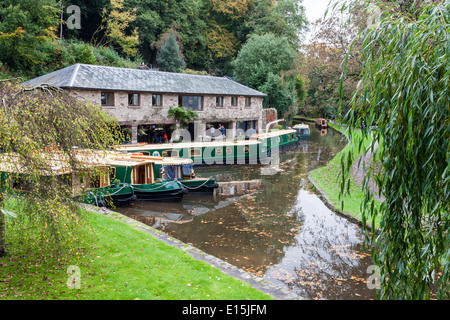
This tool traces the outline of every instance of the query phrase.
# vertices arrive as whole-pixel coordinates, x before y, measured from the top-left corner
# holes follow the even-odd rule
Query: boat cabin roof
[[[174,143],[154,144],[138,143],[140,144],[121,145],[115,146],[116,151],[143,150],[155,150],[168,149],[166,150],[175,149],[184,149],[204,147],[211,147],[230,146],[251,145],[260,144],[260,141],[254,140],[222,140],[218,141],[210,141],[206,142],[202,141],[196,142]]]
[[[252,137],[260,139],[269,138],[283,135],[291,133],[295,133],[297,131],[290,129],[282,129],[284,130],[270,131],[269,133],[265,133],[257,134],[252,135]]]
[[[108,153],[107,158],[108,156],[108,163],[112,165],[116,165],[121,166],[125,165],[128,166],[133,166],[150,163],[160,165],[166,166],[175,165],[182,165],[194,163],[192,159],[183,158],[161,157],[150,156],[142,155],[138,155],[127,153]]]
[[[299,129],[308,128],[310,127],[306,124],[303,123],[299,124],[298,124],[292,127],[294,129]]]

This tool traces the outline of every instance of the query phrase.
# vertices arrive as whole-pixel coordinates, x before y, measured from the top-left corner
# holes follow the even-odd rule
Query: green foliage
[[[234,72],[234,76],[237,81],[253,88],[257,88],[265,83],[270,73],[279,75],[281,72],[291,70],[293,66],[293,61],[295,58],[295,52],[290,45],[287,39],[283,37],[279,37],[273,34],[265,34],[263,35],[255,35],[249,38],[238,54],[237,59],[233,62]]]
[[[299,36],[306,26],[304,12],[300,1],[288,0],[277,1],[261,0],[224,1],[214,0],[171,0],[167,1],[147,0],[86,0],[73,0],[69,4],[78,5],[81,10],[82,30],[69,30],[63,23],[62,37],[67,40],[79,40],[100,47],[114,46],[121,56],[151,65],[155,65],[159,47],[158,42],[168,30],[173,29],[179,33],[180,52],[189,68],[197,70],[207,70],[210,74],[219,75],[232,73],[231,61],[235,59],[237,53],[250,36],[272,33],[280,37],[285,37],[293,48],[299,41]],[[0,47],[2,54],[1,60],[13,71],[25,72],[35,76],[51,70],[46,61],[52,57],[53,42],[59,35],[60,26],[61,2],[54,0],[4,0],[0,5],[0,33]],[[87,51],[81,60],[92,60]],[[69,15],[63,11],[63,20],[67,19]],[[97,63],[101,63],[99,58],[93,50]]]
[[[157,62],[160,69],[164,71],[173,72],[180,72],[186,68],[186,64],[181,53],[174,34],[172,30],[170,34],[167,38],[166,41],[158,53],[157,58]]]
[[[192,121],[197,119],[198,117],[198,113],[194,111],[185,109],[181,107],[173,107],[175,108],[170,108],[168,112],[168,116],[172,117],[173,116],[175,120],[179,121],[183,124],[187,124]]]
[[[267,74],[267,79],[265,83],[259,87],[260,91],[269,95],[264,100],[264,108],[275,108],[278,114],[282,118],[284,118],[286,113],[290,112],[290,107],[295,106],[295,99],[293,94],[279,76],[272,73]],[[294,116],[294,114],[289,114],[290,116]]]
[[[301,103],[306,99],[307,95],[305,84],[305,80],[303,76],[301,74],[297,74],[295,77],[295,89],[298,102]]]
[[[0,150],[0,163],[2,174],[0,182],[0,208],[3,197],[9,198],[20,196],[27,199],[25,211],[28,213],[27,218],[45,226],[48,233],[42,239],[50,238],[60,242],[70,235],[63,232],[65,224],[78,224],[77,207],[70,181],[76,180],[72,173],[91,172],[79,156],[79,149],[104,150],[119,142],[117,138],[118,126],[101,107],[84,102],[57,88],[45,85],[35,88],[22,87],[3,80],[0,84]],[[18,192],[16,182],[20,185],[22,191]],[[0,248],[4,248],[4,241],[0,240]]]
[[[272,34],[266,34],[262,35],[255,35],[251,37],[242,48],[233,64],[234,70],[234,76],[237,81],[269,95],[264,100],[264,106],[267,108],[276,108],[281,118],[287,113],[291,116],[295,115],[296,101],[296,97],[294,93],[295,79],[289,75],[293,68],[293,61],[296,56],[295,52],[290,45],[287,39],[283,37],[278,37]]]
[[[367,184],[365,188],[365,199],[362,205],[364,224],[381,215],[380,234],[371,236],[375,263],[380,267],[381,283],[380,298],[385,299],[449,299],[450,261],[450,77],[447,64],[450,59],[450,1],[439,3],[426,2],[412,6],[407,11],[400,7],[385,8],[382,3],[378,3],[385,14],[379,25],[367,30],[363,35],[362,61],[364,61],[362,82],[353,98],[351,108],[345,120],[350,128],[348,137],[353,138],[353,128],[360,127],[362,120],[368,127],[377,126],[377,130],[370,132],[364,131],[365,135],[373,134],[372,148],[376,148],[383,139],[383,147],[378,147],[377,152],[382,165],[380,172],[368,171],[366,176],[375,178],[386,199],[378,210],[375,206]],[[344,173],[348,174],[352,161],[350,156],[342,164]],[[346,190],[346,179],[342,180],[342,192]]]
[[[18,70],[32,69],[42,63],[43,55],[40,51],[40,46],[44,45],[50,41],[54,35],[58,22],[58,11],[54,0],[24,0],[18,1],[6,0],[1,2],[0,7],[0,44],[1,60],[11,68]]]
[[[262,35],[267,33],[271,33],[279,37],[285,37],[295,48],[300,41],[299,37],[300,33],[307,25],[307,20],[304,14],[304,7],[301,5],[302,1],[292,0],[282,0],[278,1],[266,0],[257,0],[253,9],[252,14],[249,18],[248,24],[251,29],[251,33]]]

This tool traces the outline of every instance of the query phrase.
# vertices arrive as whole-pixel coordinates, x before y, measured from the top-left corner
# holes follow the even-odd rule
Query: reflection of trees
[[[314,214],[313,208],[308,208],[309,212],[308,217],[304,222],[301,232],[297,238],[298,242],[298,255],[296,255],[295,263],[280,263],[292,266],[290,270],[281,270],[282,266],[267,273],[271,276],[285,283],[289,288],[300,294],[309,298],[319,298],[332,299],[336,297],[347,298],[357,298],[356,293],[360,294],[361,298],[374,297],[375,292],[368,290],[365,281],[367,277],[366,270],[369,265],[373,264],[368,252],[363,252],[360,235],[357,227],[345,220],[330,213],[329,215]],[[283,275],[283,271],[290,276]]]

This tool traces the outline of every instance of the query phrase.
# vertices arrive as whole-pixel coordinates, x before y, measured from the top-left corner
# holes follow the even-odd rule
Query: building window
[[[112,92],[101,92],[101,105],[104,106],[114,106],[114,93]]]
[[[217,96],[216,99],[216,106],[219,107],[223,107],[223,96]]]
[[[238,105],[238,98],[234,96],[232,96],[231,99],[231,106],[235,107],[236,106]]]
[[[179,105],[181,106],[185,109],[195,111],[202,111],[203,109],[203,97],[201,96],[179,96]]]
[[[152,105],[155,106],[162,106],[162,95],[160,94],[153,94],[152,97]]]
[[[245,107],[250,107],[251,105],[251,98],[249,97],[245,97]]]
[[[128,96],[128,105],[131,106],[139,106],[140,104],[140,95],[137,93],[129,93]]]

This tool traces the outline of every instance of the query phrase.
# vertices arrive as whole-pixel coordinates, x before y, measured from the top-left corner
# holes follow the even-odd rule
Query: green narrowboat
[[[187,192],[193,194],[213,194],[215,189],[219,186],[214,177],[204,178],[195,176],[193,161],[191,159],[175,158],[163,158],[159,160],[155,160],[154,165],[155,174],[160,180],[175,179],[186,188]]]
[[[118,180],[114,181],[112,175],[113,169],[109,166],[97,168],[94,174],[80,179],[83,193],[79,198],[82,202],[99,206],[117,207],[122,206],[127,206],[132,201],[137,199],[133,189],[129,183],[122,183]]]
[[[259,146],[260,142],[256,140],[217,140],[219,141],[174,143],[156,144],[150,144],[142,143],[131,145],[126,145],[116,146],[116,151],[130,153],[141,153],[148,156],[161,157],[183,158],[193,160],[194,165],[232,164],[258,163],[260,150]]]
[[[251,135],[248,140],[223,140],[203,142],[170,143],[162,144],[152,144],[142,143],[131,145],[126,145],[116,146],[116,150],[120,152],[133,153],[139,153],[145,156],[179,158],[192,159],[195,166],[196,165],[229,164],[252,164],[265,163],[271,155],[271,151],[277,146],[279,150],[283,150],[295,145],[298,141],[295,130],[275,130],[268,133]]]
[[[269,157],[276,148],[280,151],[285,150],[294,146],[298,143],[298,138],[295,130],[289,129],[284,129],[282,130],[273,130],[267,133],[257,134],[253,135],[251,139],[257,139],[261,144],[267,148],[267,153]]]
[[[185,187],[177,180],[169,180],[159,179],[155,174],[154,165],[155,157],[148,157],[147,159],[135,157],[133,158],[128,154],[110,153],[108,156],[108,163],[113,169],[112,174],[114,178],[122,183],[130,184],[133,189],[136,200],[155,201],[181,201],[182,197],[187,191]]]
[[[81,152],[76,156],[79,156],[80,164],[84,166],[84,170],[76,171],[72,170],[68,163],[68,159],[61,159],[61,153],[55,152],[56,153],[43,155],[43,157],[47,157],[49,166],[41,175],[44,180],[54,178],[61,183],[65,183],[71,190],[72,195],[76,200],[84,203],[102,206],[119,206],[127,204],[135,198],[131,187],[123,184],[115,183],[110,184],[109,166],[102,164],[92,162],[92,160],[86,161],[86,152]],[[14,190],[19,194],[26,194],[32,187],[23,176],[27,174],[23,172],[14,165],[8,164],[11,159],[6,158],[6,155],[2,155],[4,159],[0,161],[0,172],[2,184],[9,183],[10,188]]]
[[[310,135],[310,130],[308,125],[303,123],[299,124],[298,124],[292,127],[292,129],[296,131],[296,134],[298,138],[302,138],[309,137]]]

